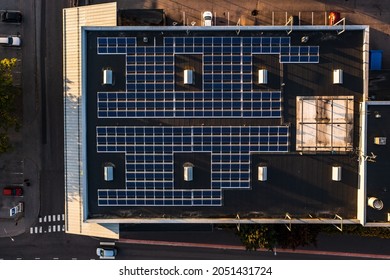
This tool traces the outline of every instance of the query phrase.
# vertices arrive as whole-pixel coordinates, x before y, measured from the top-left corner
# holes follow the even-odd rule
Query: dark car
[[[1,21],[3,22],[20,23],[22,20],[22,14],[20,12],[12,11],[5,11],[1,13]]]
[[[23,189],[19,187],[5,187],[3,190],[3,195],[6,196],[23,196]]]

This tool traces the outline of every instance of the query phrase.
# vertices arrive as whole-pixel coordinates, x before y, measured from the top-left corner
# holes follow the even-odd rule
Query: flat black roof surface
[[[295,151],[295,110],[296,96],[354,96],[355,108],[353,145],[358,147],[358,105],[362,98],[363,89],[362,66],[363,31],[347,31],[338,36],[335,32],[307,31],[292,32],[289,36],[285,32],[241,31],[239,35],[230,31],[196,31],[188,34],[184,31],[116,31],[87,31],[87,76],[86,93],[88,213],[90,218],[223,218],[246,217],[283,218],[287,211],[294,217],[333,217],[335,213],[345,218],[356,218],[357,168],[358,163],[354,154],[300,154]],[[194,166],[194,182],[183,181],[183,165],[188,159]],[[268,182],[257,182],[257,167],[258,163],[268,163]],[[343,168],[342,182],[331,181],[331,166],[339,163]],[[182,69],[194,69],[195,80],[193,85],[183,85]],[[102,85],[102,69],[112,69],[114,76],[114,85]],[[344,84],[332,85],[332,70],[341,68],[344,72]],[[104,181],[103,167],[108,164],[114,164],[114,181]],[[268,84],[258,85],[258,69],[268,69]],[[301,43],[302,36],[309,36],[309,43]]]
[[[367,135],[367,155],[370,156],[374,153],[374,161],[367,161],[367,197],[375,197],[383,201],[384,206],[382,210],[376,210],[370,207],[367,207],[367,212],[366,216],[367,222],[387,222],[387,215],[390,211],[390,191],[389,180],[390,160],[389,162],[390,154],[389,144],[390,138],[390,128],[389,124],[390,118],[390,105],[369,105],[368,108],[369,112],[367,126],[368,126]],[[387,139],[386,145],[377,145],[373,142],[375,137],[386,137]],[[379,118],[375,117],[378,113],[382,116]]]

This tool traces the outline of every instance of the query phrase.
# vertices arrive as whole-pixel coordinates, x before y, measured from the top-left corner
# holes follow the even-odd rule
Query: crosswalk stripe
[[[62,225],[62,231],[65,231],[65,225]]]
[[[51,231],[51,226],[49,224],[48,229],[49,234]]]
[[[58,224],[57,229],[58,232],[61,231],[61,225],[59,225]]]
[[[42,217],[39,217],[39,223],[42,223]]]
[[[62,221],[66,220],[65,219],[65,215],[63,213],[62,215]]]
[[[43,221],[46,222],[47,217],[45,215]]]
[[[61,219],[61,215],[59,213],[57,216],[57,221],[60,221]]]
[[[52,217],[53,222],[57,221],[56,220],[56,215],[53,214]]]
[[[48,218],[48,222],[51,222],[51,216],[49,214]]]
[[[33,227],[30,227],[30,234],[33,234],[34,231]]]
[[[42,233],[42,226],[40,226],[39,229],[39,233]]]
[[[53,232],[56,232],[56,226],[54,224],[52,228]]]
[[[36,233],[38,233],[38,227],[34,227],[35,234]]]

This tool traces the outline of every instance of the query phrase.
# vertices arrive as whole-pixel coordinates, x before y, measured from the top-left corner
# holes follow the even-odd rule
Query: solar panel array
[[[97,37],[97,55],[123,55],[126,62],[126,86],[124,92],[102,91],[97,93],[97,117],[101,119],[118,118],[122,119],[157,118],[282,118],[282,92],[277,90],[265,91],[254,88],[255,81],[253,55],[279,55],[279,63],[319,63],[319,46],[293,46],[289,37],[169,37],[159,38],[149,37],[147,43],[135,37]],[[223,204],[223,189],[251,189],[251,153],[288,152],[289,146],[289,126],[116,126],[98,125],[96,129],[97,153],[125,153],[125,188],[109,188],[102,187],[98,189],[98,206],[219,206]],[[174,186],[174,153],[209,153],[211,157],[211,185],[197,186],[202,189],[182,189]],[[200,55],[202,62],[202,81],[198,91],[190,90],[175,90],[175,55],[193,55]]]
[[[99,205],[197,205],[221,205],[221,189],[232,189],[236,188],[245,189],[250,188],[250,154],[261,152],[288,152],[288,126],[253,126],[243,127],[237,126],[187,127],[151,126],[145,127],[137,126],[133,127],[129,126],[106,127],[98,126],[96,130],[97,138],[97,152],[126,153],[126,193],[122,190],[109,190],[99,189],[98,194]],[[174,155],[178,152],[206,152],[211,153],[211,186],[204,186],[201,197],[197,196],[199,190],[177,190],[177,196],[169,197],[174,189]],[[126,194],[126,198],[122,197]]]
[[[253,89],[253,69],[252,54],[279,54],[281,63],[317,63],[319,58],[319,46],[290,46],[290,37],[198,37],[194,38],[172,37],[164,38],[163,45],[159,45],[154,42],[149,46],[138,46],[136,38],[110,37],[98,37],[98,54],[126,54],[126,92],[109,93],[105,92],[98,93],[98,118],[125,118],[139,117],[148,118],[171,117],[236,117],[281,118],[281,101],[282,97],[280,91],[264,92]],[[203,81],[201,93],[192,91],[175,91],[175,85],[174,66],[175,54],[203,54]]]

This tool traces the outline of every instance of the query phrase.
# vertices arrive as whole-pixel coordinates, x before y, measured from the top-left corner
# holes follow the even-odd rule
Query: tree
[[[10,141],[8,136],[8,132],[10,128],[17,130],[20,126],[18,118],[16,114],[15,102],[16,96],[19,92],[17,88],[13,86],[12,73],[13,68],[15,67],[17,61],[15,57],[11,59],[6,59],[0,60],[0,153],[3,153],[9,151],[11,147]]]
[[[312,245],[316,246],[317,241],[317,237],[320,231],[320,227],[316,225],[292,225],[290,232],[285,225],[275,225],[275,231],[277,234],[277,244],[281,247],[285,249],[291,249],[295,250],[298,247],[302,246]]]
[[[249,225],[241,225],[239,230],[236,233],[240,238],[241,241],[247,250],[256,250],[260,248],[267,249],[272,251],[276,243],[276,234],[274,230],[272,225],[256,224],[251,224]]]

